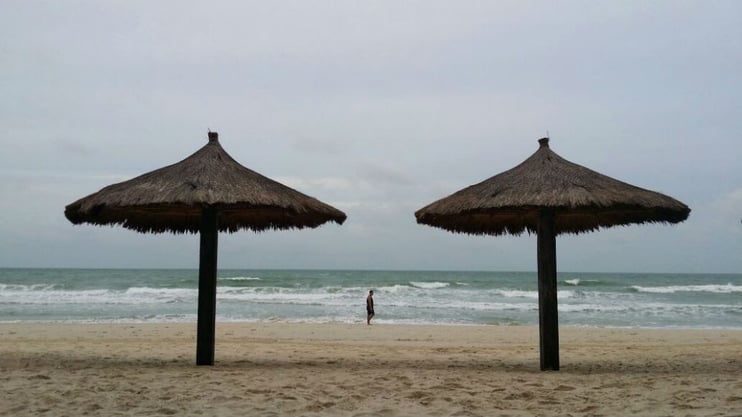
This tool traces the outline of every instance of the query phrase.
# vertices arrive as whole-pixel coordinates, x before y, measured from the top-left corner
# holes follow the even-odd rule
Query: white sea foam
[[[415,288],[408,285],[402,285],[396,284],[398,285],[388,286],[379,287],[374,291],[377,293],[385,293],[390,294],[410,292]]]
[[[564,280],[564,283],[574,286],[578,286],[582,285],[586,283],[597,283],[601,282],[599,280],[591,279],[585,279],[575,278],[577,279],[572,279]]]
[[[587,312],[585,313],[594,312],[616,312],[625,311],[632,308],[626,305],[614,304],[616,305],[606,304],[569,304],[563,303],[558,305],[558,310],[562,312]]]
[[[667,293],[690,292],[702,292],[726,294],[733,293],[738,293],[742,292],[742,286],[734,285],[730,283],[724,285],[698,285],[676,286],[651,287],[635,286],[637,285],[631,287],[638,292],[651,293]]]
[[[446,282],[421,282],[411,281],[410,284],[414,287],[422,289],[436,289],[445,288],[450,286],[450,284]]]
[[[134,287],[123,291],[104,289],[74,290],[38,289],[21,288],[11,289],[4,289],[0,294],[0,302],[11,304],[140,304],[164,303],[181,301],[196,298],[197,290],[180,288],[170,289]]]
[[[510,303],[488,302],[473,302],[461,300],[452,302],[438,304],[435,308],[444,308],[452,310],[469,310],[481,312],[486,311],[529,311],[536,310],[538,306],[536,303]]]
[[[127,289],[124,293],[124,297],[130,300],[135,299],[143,303],[150,303],[163,302],[168,303],[181,302],[191,300],[197,297],[197,290],[193,289],[179,288],[160,288],[138,287],[134,287]],[[114,296],[118,296],[118,294],[114,294]]]
[[[13,284],[0,284],[0,292],[17,292],[40,291],[44,291],[53,290],[56,286],[53,284],[35,284],[31,285]]]
[[[219,278],[219,280],[236,281],[257,281],[262,280],[260,277],[240,276],[236,277],[231,277]]]
[[[283,304],[306,305],[344,305],[351,304],[359,298],[359,292],[357,291],[350,293],[346,291],[327,291],[328,288],[313,290],[300,290],[293,288],[272,287],[268,288],[232,287],[219,287],[217,293],[218,300],[240,301],[265,304]]]
[[[501,296],[508,298],[521,298],[538,299],[538,291],[514,290],[510,290],[505,289],[501,290],[494,290],[495,293]],[[560,299],[572,298],[577,294],[573,291],[569,290],[557,290],[557,298]]]

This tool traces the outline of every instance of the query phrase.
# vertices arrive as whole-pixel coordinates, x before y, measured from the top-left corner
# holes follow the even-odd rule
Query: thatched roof
[[[268,229],[282,229],[316,227],[328,221],[342,224],[347,217],[344,213],[328,205],[259,174],[239,164],[219,145],[217,132],[209,132],[209,143],[187,158],[177,163],[142,175],[131,180],[108,186],[95,193],[74,202],[65,207],[65,215],[73,224],[88,223],[100,225],[118,225],[142,232],[199,232],[200,213],[204,207],[212,206],[219,210],[219,231],[234,232],[241,229],[260,231]]]
[[[685,204],[668,196],[627,184],[566,160],[549,149],[548,139],[539,139],[540,147],[532,156],[516,167],[459,191],[418,210],[415,214],[418,223],[439,227],[454,232],[495,235],[508,233],[517,235],[526,231],[536,233],[539,211],[546,209],[554,209],[556,233],[577,233],[591,231],[604,227],[637,223],[659,222],[676,223],[683,221],[688,217],[690,210]]]

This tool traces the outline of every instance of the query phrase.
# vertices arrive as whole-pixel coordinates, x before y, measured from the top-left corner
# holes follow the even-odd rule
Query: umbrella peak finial
[[[218,140],[218,134],[217,132],[213,132],[209,130],[208,132],[208,136],[209,142],[217,142]]]
[[[539,143],[541,148],[546,147],[548,148],[549,146],[549,139],[550,138],[546,137],[538,140]]]

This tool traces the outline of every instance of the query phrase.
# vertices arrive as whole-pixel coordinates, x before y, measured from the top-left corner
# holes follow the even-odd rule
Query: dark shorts
[[[375,314],[373,309],[367,309],[367,314],[369,315],[373,315]]]

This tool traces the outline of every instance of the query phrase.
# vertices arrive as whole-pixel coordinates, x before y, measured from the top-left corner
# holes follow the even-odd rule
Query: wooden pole
[[[213,365],[215,348],[215,327],[217,271],[218,229],[217,210],[213,207],[207,207],[202,210],[200,229],[200,254],[199,277],[198,310],[197,335],[197,365]]]
[[[540,363],[541,370],[559,370],[559,346],[556,268],[556,248],[555,215],[553,210],[542,210],[539,215],[539,220],[537,232],[538,284],[539,299]]]

